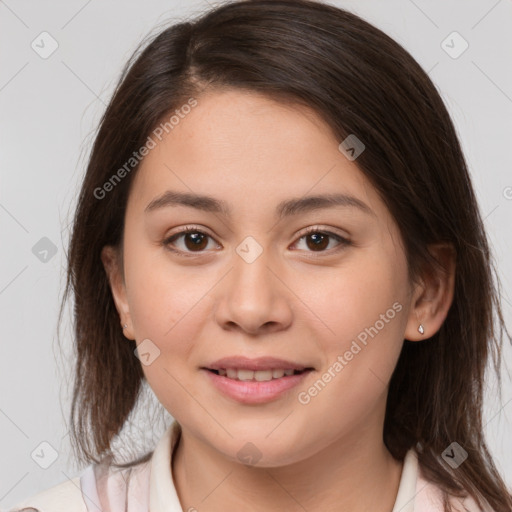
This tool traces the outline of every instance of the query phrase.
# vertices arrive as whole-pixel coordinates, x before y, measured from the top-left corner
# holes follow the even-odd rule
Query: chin
[[[292,464],[301,460],[298,450],[302,449],[298,445],[297,439],[289,436],[286,432],[281,436],[272,434],[268,438],[266,431],[257,430],[253,436],[247,432],[237,437],[233,431],[235,439],[229,441],[229,447],[216,447],[228,458],[233,461],[247,466],[262,467],[278,467]]]

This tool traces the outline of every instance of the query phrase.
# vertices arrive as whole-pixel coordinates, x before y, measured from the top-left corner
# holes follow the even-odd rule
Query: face
[[[277,466],[301,461],[338,442],[348,445],[365,438],[381,442],[387,387],[412,316],[413,289],[408,280],[406,260],[399,230],[378,194],[355,164],[338,149],[339,143],[325,123],[308,109],[282,105],[257,94],[230,90],[197,97],[197,105],[147,154],[133,181],[125,216],[124,281],[112,280],[115,302],[124,323],[129,324],[124,334],[135,339],[143,358],[143,372],[159,400],[190,436],[233,461],[252,453],[260,465]],[[337,203],[306,201],[307,197],[329,195],[347,196]],[[191,200],[194,195],[209,196],[212,200]],[[190,194],[189,201],[180,202],[178,194]],[[172,201],[159,200],[172,190]]]

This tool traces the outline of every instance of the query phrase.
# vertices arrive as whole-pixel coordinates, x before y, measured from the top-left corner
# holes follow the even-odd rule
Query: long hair
[[[482,420],[484,376],[491,354],[500,385],[500,363],[505,327],[500,304],[499,283],[467,166],[454,126],[440,95],[426,73],[404,48],[377,28],[353,14],[330,5],[304,0],[258,0],[231,2],[163,30],[135,52],[127,64],[97,131],[79,196],[70,240],[66,286],[61,309],[72,288],[74,294],[75,376],[71,414],[71,437],[77,458],[85,463],[98,462],[101,455],[110,452],[112,439],[120,431],[138,401],[144,377],[140,362],[134,355],[135,343],[123,336],[108,280],[100,259],[101,249],[107,244],[121,247],[127,198],[139,163],[130,160],[160,123],[204,91],[234,89],[259,92],[286,104],[311,107],[331,128],[340,142],[353,133],[364,142],[366,149],[357,159],[357,166],[375,187],[397,224],[404,242],[410,279],[414,281],[437,264],[427,249],[427,244],[446,241],[456,251],[456,276],[453,302],[443,326],[429,340],[405,343],[390,382],[383,436],[386,447],[397,460],[402,460],[410,447],[419,447],[418,456],[427,478],[451,495],[463,497],[467,491],[478,502],[482,496],[496,512],[511,512],[512,497],[495,466],[484,439]],[[469,454],[467,460],[453,471],[440,456],[454,440]]]

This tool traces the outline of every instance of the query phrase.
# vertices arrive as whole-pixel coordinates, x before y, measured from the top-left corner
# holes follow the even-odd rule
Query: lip
[[[205,368],[200,370],[221,393],[238,402],[244,404],[260,404],[270,402],[276,400],[288,391],[300,384],[313,370],[307,370],[301,373],[261,382],[255,381],[240,381],[219,375]],[[243,366],[228,366],[228,368],[243,368]],[[279,365],[277,367],[282,368],[284,367]],[[258,369],[268,369],[268,367]],[[268,364],[267,360],[264,364]]]
[[[292,369],[301,371],[311,367],[307,367],[302,364],[287,360],[271,357],[248,358],[243,356],[234,356],[222,358],[203,367],[203,368],[217,370],[231,368],[253,370],[253,371],[275,369]]]

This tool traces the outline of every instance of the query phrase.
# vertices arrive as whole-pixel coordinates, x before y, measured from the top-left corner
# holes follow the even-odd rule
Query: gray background
[[[176,22],[210,7],[205,0],[195,2],[154,0],[140,3],[115,0],[72,0],[56,2],[0,0],[0,232],[1,236],[0,303],[2,333],[0,367],[0,506],[3,510],[30,496],[79,473],[70,456],[67,422],[71,387],[69,306],[61,334],[66,351],[59,352],[57,342],[57,314],[63,287],[68,230],[93,133],[126,60],[143,37],[166,22]],[[416,58],[438,87],[456,125],[468,162],[503,284],[503,305],[509,330],[511,325],[512,288],[511,237],[512,205],[512,29],[512,4],[511,0],[434,1],[406,0],[330,1],[359,14],[398,41]],[[489,445],[500,469],[512,487],[512,385],[505,372],[502,401],[498,399],[495,381],[488,382],[485,421]],[[119,444],[149,450],[171,419],[166,415],[151,417],[146,411],[143,418],[133,419],[130,435]],[[56,51],[45,60],[31,47],[32,41],[42,47],[40,35],[45,30],[59,43]],[[44,256],[33,248],[46,236],[57,250]],[[462,41],[449,35],[456,30],[470,46],[456,59],[445,51],[450,44],[452,54],[461,50]],[[512,369],[512,350],[507,346],[504,358]],[[148,397],[157,415],[158,405],[150,391]],[[39,465],[50,463],[52,454],[58,458],[46,470]],[[44,49],[52,48],[47,38]],[[153,428],[144,428],[142,419]]]

